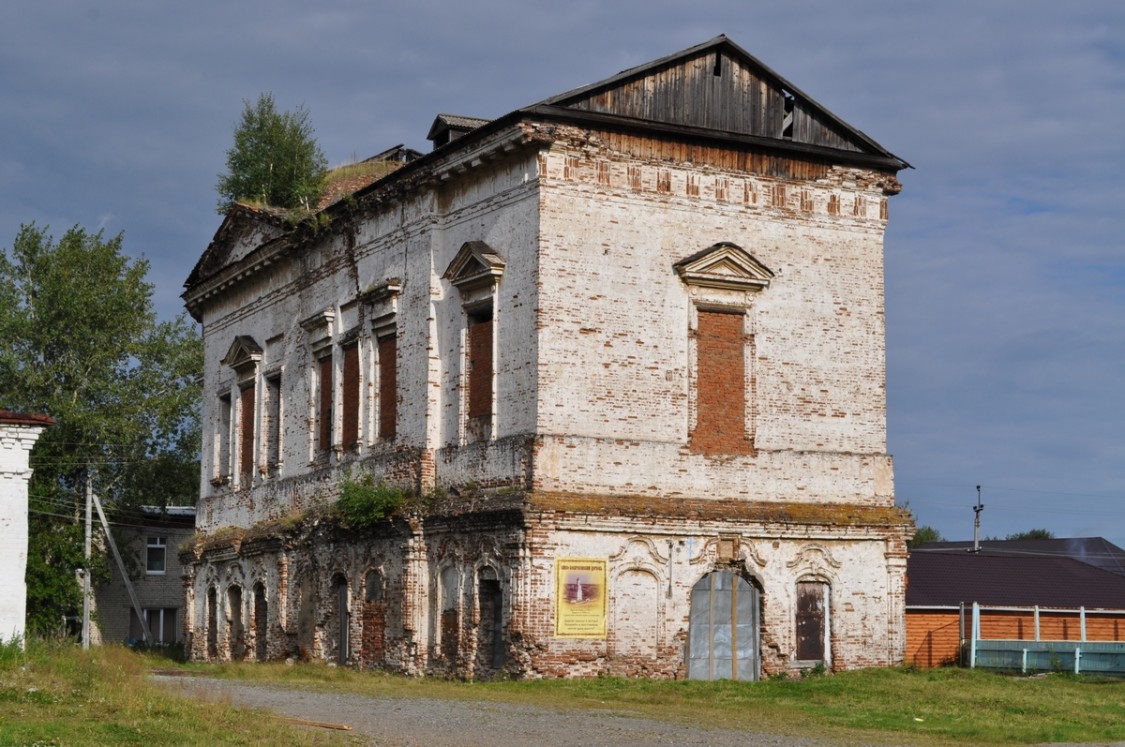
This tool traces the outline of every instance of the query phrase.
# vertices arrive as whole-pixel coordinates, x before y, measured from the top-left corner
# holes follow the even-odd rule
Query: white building
[[[273,211],[235,205],[186,283],[185,302],[204,330],[204,460],[197,525],[206,537],[185,557],[191,651],[202,658],[316,656],[362,665],[481,676],[499,668],[523,676],[611,674],[747,678],[820,664],[837,669],[901,662],[908,515],[894,506],[892,462],[887,453],[882,238],[902,162],[724,37],[487,121],[441,115],[431,129],[434,151],[404,163],[295,226]],[[408,511],[370,531],[347,530],[319,513],[335,502],[343,479],[363,473],[419,495]]]
[[[49,417],[22,414],[0,409],[0,570],[0,642],[18,641],[22,645],[24,639],[26,618],[26,584],[25,579],[28,545],[28,483],[32,474],[29,462],[30,452],[43,430],[55,422]]]

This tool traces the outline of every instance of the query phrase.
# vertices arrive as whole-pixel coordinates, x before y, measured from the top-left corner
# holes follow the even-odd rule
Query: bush
[[[370,529],[382,522],[399,510],[405,502],[406,494],[401,488],[378,481],[369,472],[356,479],[348,477],[342,482],[340,497],[336,505],[336,513],[342,524],[350,528],[363,530]]]

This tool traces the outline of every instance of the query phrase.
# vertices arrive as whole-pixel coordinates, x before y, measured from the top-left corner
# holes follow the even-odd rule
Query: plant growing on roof
[[[370,529],[398,511],[405,504],[406,494],[401,488],[376,481],[371,473],[365,473],[357,479],[347,476],[341,484],[340,496],[336,505],[336,514],[344,525],[350,528],[363,530]]]
[[[235,201],[256,202],[287,209],[300,208],[313,209],[324,188],[327,161],[315,139],[308,111],[302,105],[292,112],[278,112],[272,93],[262,93],[254,104],[245,99],[242,118],[234,130],[234,144],[227,152],[227,172],[220,175],[217,187],[219,197],[218,212],[224,215]]]

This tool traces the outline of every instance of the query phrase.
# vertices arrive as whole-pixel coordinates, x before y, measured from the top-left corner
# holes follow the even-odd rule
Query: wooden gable
[[[538,107],[613,116],[674,127],[801,145],[892,159],[902,166],[908,166],[855,128],[851,127],[723,35],[705,43],[621,73],[606,80],[546,99]]]

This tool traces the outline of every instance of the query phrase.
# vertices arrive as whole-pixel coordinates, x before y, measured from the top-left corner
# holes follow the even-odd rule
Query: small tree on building
[[[217,190],[219,194],[218,212],[223,215],[235,201],[255,202],[286,209],[301,208],[309,210],[314,207],[323,189],[327,162],[315,139],[308,111],[302,106],[292,112],[277,112],[272,93],[264,93],[253,103],[245,101],[241,120],[234,130],[234,144],[227,152],[227,172],[220,175]]]

